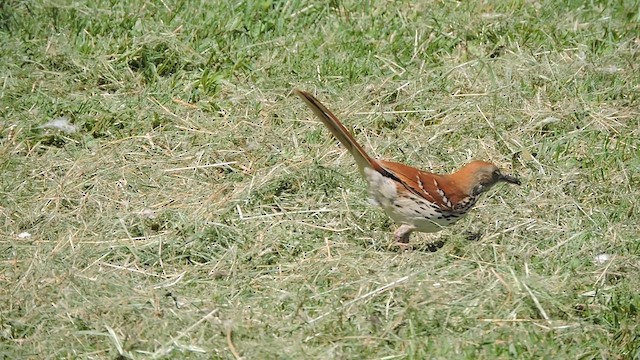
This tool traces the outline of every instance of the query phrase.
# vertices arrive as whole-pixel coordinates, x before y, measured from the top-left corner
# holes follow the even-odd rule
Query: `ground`
[[[0,299],[0,355],[4,358],[356,359],[397,359],[640,359],[640,215],[640,68],[640,15],[637,1],[494,1],[490,2],[288,1],[234,2],[210,1],[8,1],[0,2],[0,112]],[[337,114],[370,154],[444,174],[473,159],[489,160],[522,179],[522,187],[500,185],[487,192],[467,217],[440,233],[414,235],[410,252],[389,248],[396,225],[370,203],[352,158],[292,92],[295,87],[312,92]],[[481,234],[470,241],[468,232]]]

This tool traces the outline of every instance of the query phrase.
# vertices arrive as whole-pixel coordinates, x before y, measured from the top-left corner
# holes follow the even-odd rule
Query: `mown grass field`
[[[306,1],[28,1],[8,0],[0,3],[0,285],[0,357],[8,359],[238,359],[640,359],[640,9],[637,1],[472,1],[468,2]],[[492,161],[523,179],[522,187],[497,186],[484,196],[468,217],[438,234],[413,236],[415,251],[399,252],[389,248],[395,226],[379,209],[370,206],[352,158],[292,92],[293,87],[313,92],[332,109],[373,155],[445,173],[474,158]],[[67,119],[78,131],[70,133],[42,126],[57,118]],[[467,232],[481,232],[480,239],[469,241]]]

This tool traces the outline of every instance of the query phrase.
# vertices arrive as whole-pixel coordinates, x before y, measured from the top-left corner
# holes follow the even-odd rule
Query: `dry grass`
[[[3,49],[0,138],[0,242],[4,256],[1,265],[0,354],[8,358],[526,358],[639,359],[638,317],[640,280],[639,199],[638,10],[633,3],[585,5],[486,3],[427,3],[423,5],[377,2],[364,6],[354,2],[227,4],[100,2],[94,5],[12,1],[0,5],[0,43]],[[394,226],[380,210],[369,206],[352,159],[290,91],[295,87],[311,90],[340,116],[372,154],[444,173],[473,158],[491,160],[520,175],[523,187],[498,187],[486,195],[466,219],[437,235],[416,235],[417,251],[398,253],[387,249]],[[70,135],[40,126],[58,116],[67,116],[79,131]],[[481,240],[468,242],[465,231],[482,231]],[[429,251],[436,240],[445,243],[437,252]]]

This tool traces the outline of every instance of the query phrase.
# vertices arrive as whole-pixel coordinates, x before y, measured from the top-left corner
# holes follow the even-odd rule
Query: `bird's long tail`
[[[330,110],[329,110],[318,100],[314,96],[307,92],[296,89],[294,89],[294,93],[300,97],[313,111],[324,124],[339,141],[344,145],[354,158],[361,172],[366,168],[372,168],[380,172],[387,173],[383,168],[364,151],[362,147],[354,138],[351,134]]]

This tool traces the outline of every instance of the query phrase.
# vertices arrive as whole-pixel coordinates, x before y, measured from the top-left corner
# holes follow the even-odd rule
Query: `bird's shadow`
[[[439,240],[431,241],[426,243],[418,244],[410,244],[394,243],[389,245],[387,250],[395,252],[410,251],[415,251],[419,252],[432,253],[436,252],[440,249],[446,244],[448,239],[437,239]],[[472,242],[478,241],[482,236],[481,232],[466,231],[464,235],[467,241]]]

